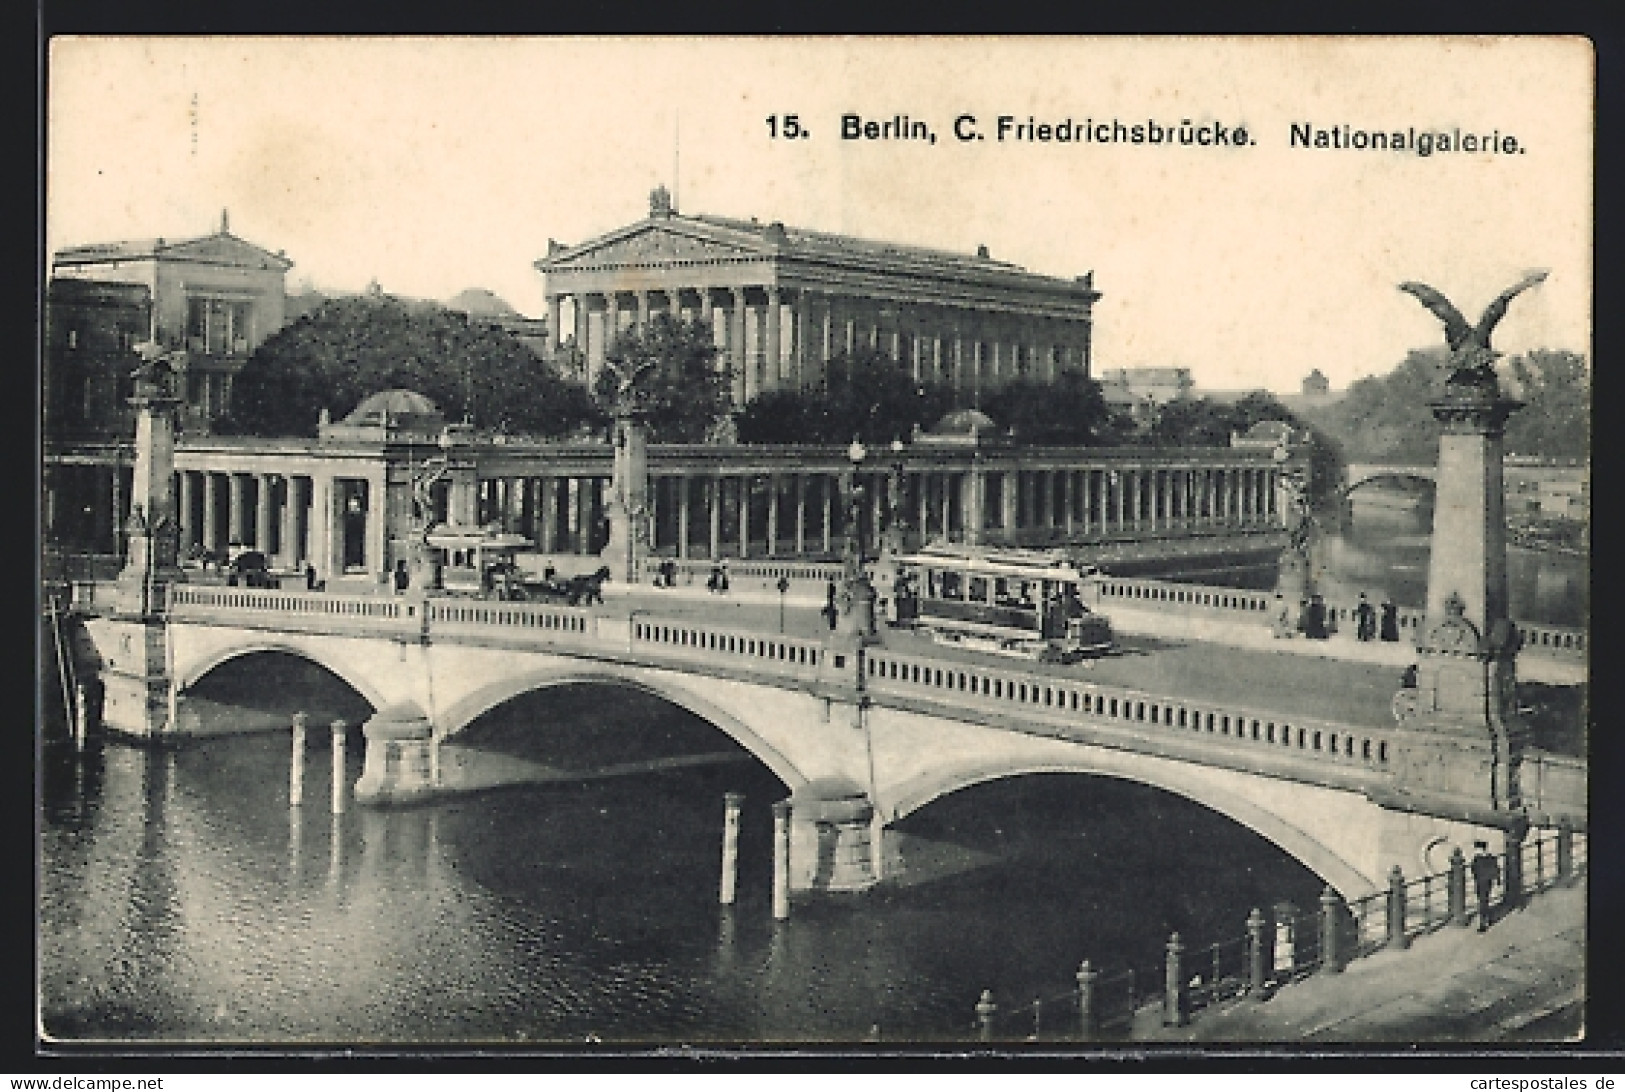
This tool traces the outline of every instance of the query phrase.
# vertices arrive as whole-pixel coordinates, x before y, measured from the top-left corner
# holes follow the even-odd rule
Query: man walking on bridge
[[[1496,858],[1488,852],[1487,842],[1480,840],[1474,843],[1475,851],[1470,866],[1475,886],[1478,905],[1478,932],[1484,932],[1489,928],[1491,911],[1491,893],[1495,884],[1500,880],[1500,869]]]

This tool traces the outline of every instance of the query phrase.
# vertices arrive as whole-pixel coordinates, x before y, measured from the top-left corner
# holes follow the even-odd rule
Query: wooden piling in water
[[[332,780],[331,809],[333,814],[340,814],[345,811],[346,799],[345,769],[346,763],[345,747],[347,726],[343,720],[336,720],[331,723],[332,741]]]
[[[308,715],[303,712],[296,712],[292,719],[292,736],[289,790],[289,805],[296,807],[302,804],[307,742],[307,733]]]
[[[722,866],[719,899],[721,905],[730,906],[735,903],[737,882],[738,848],[741,809],[744,798],[743,794],[730,792],[725,795],[725,807],[722,852]]]

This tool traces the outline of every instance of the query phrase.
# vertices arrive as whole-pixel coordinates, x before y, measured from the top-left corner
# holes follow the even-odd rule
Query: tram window
[[[940,576],[941,583],[940,594],[941,598],[952,600],[964,600],[963,580],[960,573],[949,572],[942,572]]]
[[[987,577],[972,576],[969,580],[969,599],[976,602],[988,602],[989,583]]]

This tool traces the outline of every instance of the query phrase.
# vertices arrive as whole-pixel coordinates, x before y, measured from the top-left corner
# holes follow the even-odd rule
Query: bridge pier
[[[861,787],[844,778],[834,777],[814,780],[798,788],[790,799],[790,886],[793,891],[856,892],[873,887],[879,880],[874,846],[876,810]]]
[[[102,722],[106,729],[133,737],[150,739],[180,731],[176,716],[178,708],[168,667],[168,634],[165,622],[152,618],[87,618],[85,626],[101,660],[99,676],[103,692]]]
[[[421,802],[437,793],[434,756],[436,748],[433,728],[427,716],[414,703],[404,702],[379,711],[364,723],[365,753],[363,772],[354,789],[357,802],[375,805],[389,805]]]

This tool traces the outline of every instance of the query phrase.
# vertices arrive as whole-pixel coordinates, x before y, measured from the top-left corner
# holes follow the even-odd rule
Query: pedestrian
[[[1396,643],[1399,639],[1399,629],[1397,613],[1397,607],[1392,601],[1385,598],[1381,606],[1380,640]]]
[[[1278,592],[1274,594],[1273,623],[1274,630],[1273,634],[1275,638],[1291,638],[1293,634],[1292,616],[1290,607],[1282,594]]]
[[[304,571],[306,587],[307,591],[311,591],[316,590],[317,584],[317,574],[313,565],[307,562]]]
[[[729,590],[729,578],[726,564],[725,562],[718,565],[718,591],[726,594]]]
[[[1406,667],[1402,673],[1401,685],[1402,689],[1416,689],[1418,682],[1418,664],[1411,664]]]
[[[1311,639],[1324,640],[1328,635],[1326,627],[1326,608],[1323,598],[1317,594],[1311,597],[1308,608],[1308,615],[1306,629],[1306,636]]]
[[[1309,632],[1310,614],[1310,606],[1308,598],[1300,599],[1295,628],[1297,632],[1307,636]]]
[[[1361,592],[1355,609],[1356,625],[1356,636],[1359,641],[1368,642],[1372,640],[1376,633],[1376,612],[1369,602],[1366,594]]]
[[[403,593],[410,587],[410,575],[406,560],[398,558],[393,576],[394,589],[397,594]]]
[[[829,628],[832,632],[836,627],[839,613],[836,601],[837,589],[834,581],[829,581],[826,590],[826,602],[820,612],[825,618]]]
[[[1487,931],[1491,921],[1491,892],[1501,876],[1499,864],[1495,857],[1488,852],[1487,842],[1479,840],[1474,842],[1475,851],[1470,866],[1475,886],[1478,905],[1478,932]]]

